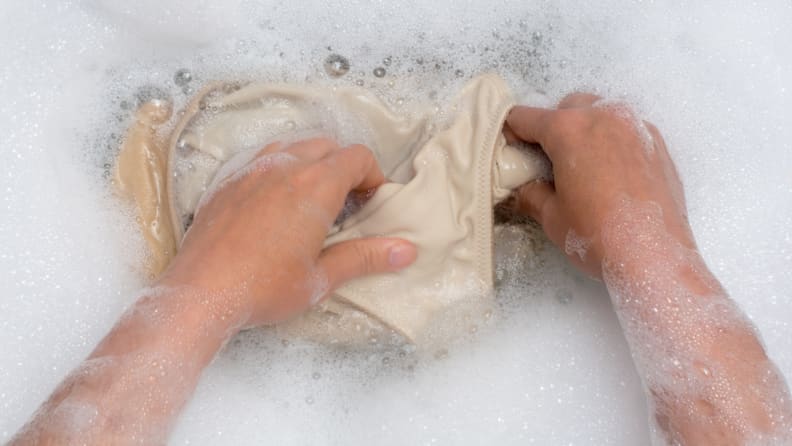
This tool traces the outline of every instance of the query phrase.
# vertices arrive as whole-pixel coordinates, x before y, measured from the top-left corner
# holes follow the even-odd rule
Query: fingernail
[[[413,262],[417,254],[414,246],[404,243],[400,243],[391,247],[389,251],[389,264],[396,268],[401,268],[405,267]]]

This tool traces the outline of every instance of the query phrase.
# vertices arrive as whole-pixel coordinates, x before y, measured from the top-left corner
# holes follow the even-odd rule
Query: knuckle
[[[562,98],[562,99],[559,103],[559,107],[565,107],[573,105],[582,95],[582,93],[578,92],[574,92],[569,94],[568,94]]]
[[[319,164],[312,164],[300,170],[291,176],[291,179],[295,188],[299,190],[313,190],[319,185],[323,170]]]
[[[596,105],[595,109],[598,124],[608,126],[615,129],[629,130],[630,129],[634,130],[642,127],[644,123],[638,116],[631,105],[623,101],[613,100],[615,101],[601,101],[601,103]]]
[[[662,135],[659,130],[655,125],[648,121],[644,121],[644,125],[645,127],[651,135],[656,144],[663,146],[665,145]]]
[[[590,112],[580,109],[561,109],[552,114],[548,119],[547,126],[549,131],[554,134],[569,134],[590,127],[592,119]]]
[[[377,252],[370,244],[360,242],[352,244],[355,251],[361,270],[365,275],[376,271],[378,258]]]
[[[599,96],[592,93],[584,92],[575,92],[565,96],[559,103],[559,108],[567,108],[582,107],[589,106],[600,99]]]
[[[292,152],[296,150],[309,148],[314,147],[320,147],[325,146],[331,150],[335,150],[338,146],[336,142],[331,139],[324,137],[315,137],[317,138],[312,138],[295,142],[291,144],[283,150]]]
[[[353,156],[367,163],[374,160],[373,154],[369,148],[364,145],[359,144],[355,144],[347,147],[343,152],[349,155]]]
[[[270,155],[275,152],[279,151],[283,148],[281,142],[276,141],[268,144],[259,150],[257,154],[256,153],[256,158],[261,158],[266,157]]]
[[[358,150],[360,151],[362,160],[363,160],[363,164],[366,169],[367,170],[373,166],[376,162],[373,152],[367,147],[362,145],[357,145]]]
[[[333,140],[329,138],[325,137],[319,137],[314,140],[313,139],[313,143],[319,145],[323,145],[332,148],[337,148],[338,144]]]

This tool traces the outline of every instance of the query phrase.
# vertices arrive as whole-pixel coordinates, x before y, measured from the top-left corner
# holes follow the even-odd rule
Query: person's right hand
[[[277,323],[289,319],[328,296],[331,291],[345,282],[360,276],[401,270],[413,262],[417,255],[416,247],[405,239],[379,237],[355,239],[324,247],[325,239],[350,192],[370,193],[386,181],[371,151],[361,144],[343,148],[333,141],[325,139],[313,139],[286,146],[276,142],[261,150],[254,159],[222,181],[207,201],[201,205],[177,255],[159,282],[164,285],[189,286],[210,296],[219,296],[213,304],[223,312],[243,312],[242,325],[249,326]]]
[[[683,189],[662,137],[654,126],[639,119],[625,105],[604,102],[598,96],[587,94],[573,94],[563,99],[556,110],[517,106],[509,114],[504,129],[507,139],[539,144],[553,164],[554,184],[538,181],[523,186],[515,192],[515,209],[539,221],[550,239],[562,249],[572,261],[594,277],[601,278],[603,257],[602,232],[609,218],[625,199],[656,203],[661,208],[666,230],[684,246],[695,247],[687,219]]]

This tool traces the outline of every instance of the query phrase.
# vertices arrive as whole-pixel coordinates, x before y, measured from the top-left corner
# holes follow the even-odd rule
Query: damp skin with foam
[[[111,194],[106,175],[137,102],[163,91],[178,110],[192,93],[174,80],[178,70],[189,70],[191,89],[218,78],[359,84],[375,90],[394,106],[408,107],[415,98],[442,101],[465,80],[483,71],[498,70],[518,91],[521,84],[537,86],[555,100],[572,90],[589,90],[628,102],[662,130],[686,187],[691,222],[703,256],[735,300],[755,324],[784,376],[792,374],[789,321],[792,317],[792,281],[786,278],[792,250],[789,168],[792,163],[792,129],[788,124],[792,58],[777,48],[792,39],[790,4],[773,0],[760,5],[707,1],[684,6],[608,1],[595,4],[527,2],[459,4],[415,1],[383,4],[331,4],[157,1],[120,2],[96,0],[79,3],[36,1],[5,5],[0,28],[0,82],[7,87],[0,105],[0,160],[0,284],[0,441],[7,441],[70,370],[74,369],[135,298],[146,279],[133,263],[143,253],[143,241],[134,238],[135,220]],[[547,243],[540,258],[523,263],[512,244],[524,238],[509,229],[500,244],[501,293],[498,326],[480,330],[475,340],[434,357],[416,357],[407,349],[352,353],[292,342],[287,345],[261,331],[250,331],[232,341],[205,372],[200,385],[174,429],[170,444],[259,444],[263,438],[277,444],[418,444],[423,443],[478,444],[496,441],[505,444],[646,444],[650,436],[643,392],[623,335],[603,288],[582,278]],[[91,423],[94,409],[77,402],[63,409],[64,423]],[[348,59],[349,72],[330,78],[323,64],[331,53]],[[386,69],[383,78],[373,75],[377,67]]]

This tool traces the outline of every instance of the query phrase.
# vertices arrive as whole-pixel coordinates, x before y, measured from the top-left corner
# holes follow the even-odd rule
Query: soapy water
[[[692,226],[705,260],[754,323],[783,375],[792,376],[789,338],[792,333],[792,282],[787,275],[792,256],[792,149],[792,129],[788,125],[792,58],[783,48],[792,38],[792,5],[781,1],[756,4],[705,2],[686,6],[615,2],[586,6],[573,2],[485,2],[460,5],[449,2],[255,4],[249,1],[211,2],[94,0],[81,2],[32,2],[4,7],[0,79],[6,88],[0,107],[3,158],[0,272],[0,440],[8,440],[65,375],[75,368],[132,301],[146,281],[138,266],[144,251],[133,216],[110,192],[108,177],[122,135],[137,104],[151,97],[170,96],[178,110],[205,82],[215,79],[247,79],[358,85],[372,89],[397,110],[427,100],[440,104],[472,75],[493,70],[508,79],[519,96],[538,88],[554,102],[570,91],[584,89],[627,102],[662,131],[685,184]],[[257,444],[264,440],[279,444],[412,444],[421,443],[646,444],[650,435],[642,387],[603,286],[584,279],[546,242],[514,227],[500,228],[496,275],[500,288],[496,317],[471,339],[424,357],[405,347],[344,351],[295,341],[284,343],[266,331],[252,330],[234,338],[209,368],[171,436],[171,444]],[[89,408],[75,407],[73,423],[91,417]],[[346,59],[327,69],[327,59],[336,53]]]

